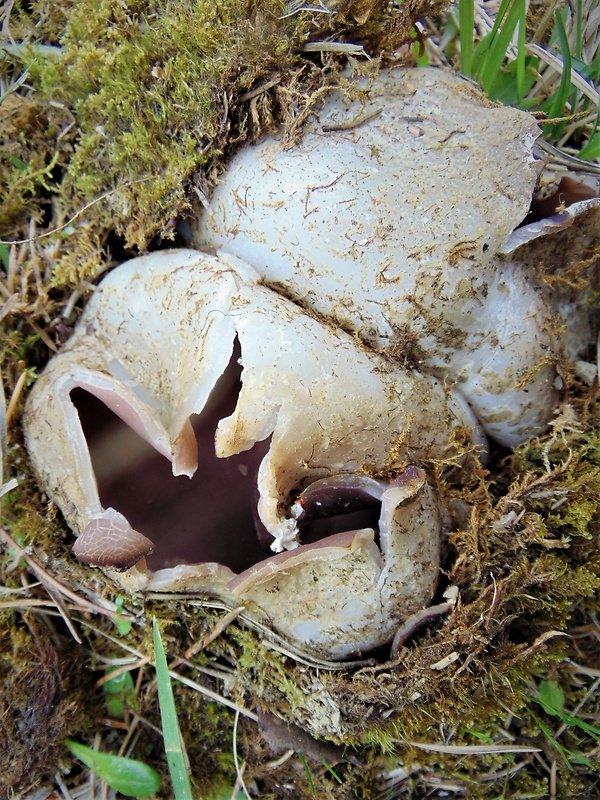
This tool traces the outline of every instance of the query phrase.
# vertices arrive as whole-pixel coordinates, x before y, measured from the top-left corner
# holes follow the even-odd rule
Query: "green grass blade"
[[[526,0],[514,0],[506,16],[506,20],[495,36],[481,70],[480,79],[486,93],[496,78],[506,58],[506,53],[518,23],[524,28],[525,24]]]
[[[563,68],[559,88],[556,93],[548,113],[550,117],[554,117],[561,116],[571,90],[571,73],[572,63],[569,43],[562,16],[557,10],[555,13],[555,30],[557,34],[563,61]]]
[[[474,50],[472,59],[471,72],[472,76],[476,77],[480,74],[482,66],[487,58],[493,39],[492,33],[491,32],[480,40]]]
[[[159,704],[160,708],[163,732],[164,746],[176,800],[192,800],[192,794],[188,771],[181,745],[181,736],[165,652],[156,620],[154,618],[153,623],[154,645]]]
[[[566,767],[572,772],[573,768],[569,760],[569,753],[554,737],[551,730],[531,711],[529,713],[549,741],[555,748],[561,757]]]
[[[526,65],[526,16],[527,10],[525,2],[523,5],[523,12],[519,22],[517,46],[517,57],[516,61],[517,81],[517,86],[518,104],[522,103],[525,93]]]
[[[298,752],[298,755],[303,765],[306,774],[310,792],[312,797],[315,797],[316,795],[315,789],[311,773],[306,759],[302,753]]]
[[[491,33],[493,37],[497,34],[501,26],[503,25],[505,16],[506,16],[510,8],[512,0],[502,0],[501,4],[496,17]]]
[[[597,53],[592,62],[588,65],[584,65],[584,67],[580,70],[584,76],[594,81],[600,76],[600,48]]]
[[[154,794],[159,790],[161,781],[159,774],[145,763],[136,760],[98,751],[70,739],[66,739],[65,743],[71,752],[109,786],[127,797],[145,798]]]
[[[580,159],[589,160],[594,160],[600,157],[600,130],[598,130],[589,140],[578,155]]]
[[[519,97],[516,75],[517,73],[517,63],[514,61],[507,64],[500,72],[490,88],[490,97],[496,101],[505,105],[518,106],[521,108],[537,105],[538,100],[534,98],[526,101]],[[531,55],[527,55],[525,61],[525,71],[524,90],[523,94],[527,94],[535,84],[537,71],[539,64],[539,60]]]
[[[502,0],[501,6],[498,12],[491,31],[487,35],[482,38],[476,47],[473,54],[472,71],[472,76],[480,76],[483,68],[487,60],[490,51],[495,41],[498,30],[510,5],[511,0]]]
[[[340,785],[343,783],[342,779],[335,771],[327,762],[323,761],[322,763],[325,768]]]
[[[600,729],[579,718],[563,712],[560,715],[561,721],[568,726],[578,728],[588,734],[597,741],[600,741]]]
[[[459,0],[459,34],[461,49],[461,68],[464,75],[471,76],[472,74],[474,27],[474,0]]]
[[[576,9],[576,39],[575,56],[580,59],[582,58],[583,44],[583,5],[582,0],[577,0]]]
[[[0,260],[3,266],[5,271],[8,272],[9,268],[10,257],[9,250],[8,246],[6,244],[0,243]]]

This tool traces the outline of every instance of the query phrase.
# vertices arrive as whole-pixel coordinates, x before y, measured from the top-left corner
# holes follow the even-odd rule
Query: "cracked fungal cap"
[[[73,552],[87,564],[124,571],[119,580],[132,589],[213,592],[229,602],[262,608],[278,631],[321,656],[338,658],[388,642],[400,622],[430,602],[438,574],[441,516],[438,496],[421,465],[444,456],[456,437],[481,447],[485,441],[467,404],[432,377],[403,371],[358,344],[350,335],[324,324],[260,284],[254,270],[236,259],[174,249],[135,259],[114,270],[94,293],[71,340],[50,363],[32,391],[25,414],[27,446],[39,478],[78,536]],[[146,460],[170,461],[174,475],[194,477],[192,488],[198,504],[189,510],[179,495],[165,502],[160,492],[163,479],[144,474]],[[126,434],[115,435],[116,419],[97,429],[108,408],[126,424]],[[150,444],[152,456],[139,456],[139,440],[131,431]],[[217,460],[230,471],[219,478]]]
[[[251,263],[270,285],[281,286],[302,305],[339,322],[367,342],[455,386],[469,402],[487,433],[505,446],[513,446],[544,429],[557,401],[555,364],[563,348],[553,301],[534,280],[532,270],[519,259],[518,247],[556,233],[586,210],[585,202],[543,224],[526,220],[542,164],[534,158],[534,143],[541,130],[530,114],[490,103],[468,81],[441,69],[400,69],[376,77],[357,100],[340,91],[327,101],[300,144],[286,150],[282,137],[268,138],[256,145],[243,147],[234,157],[192,233],[193,244],[233,254]]]

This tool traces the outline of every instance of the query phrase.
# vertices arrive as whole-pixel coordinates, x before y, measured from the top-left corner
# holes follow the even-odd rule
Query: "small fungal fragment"
[[[89,521],[73,545],[73,551],[79,560],[89,565],[99,567],[111,567],[120,571],[124,571],[134,566],[143,558],[153,552],[154,546],[151,541],[140,533],[132,529],[125,517],[114,509],[108,508],[99,516]]]

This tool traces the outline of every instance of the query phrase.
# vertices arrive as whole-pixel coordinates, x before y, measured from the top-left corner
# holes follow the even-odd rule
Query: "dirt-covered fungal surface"
[[[326,3],[317,7],[278,3],[17,2],[3,10],[0,125],[0,233],[3,262],[0,309],[7,436],[3,440],[0,642],[0,797],[89,796],[91,775],[64,747],[65,737],[147,762],[163,776],[159,797],[173,797],[164,750],[153,666],[152,617],[159,623],[174,677],[173,688],[196,797],[237,797],[242,783],[251,797],[335,798],[553,796],[593,797],[597,794],[599,525],[600,459],[596,351],[598,228],[595,184],[576,173],[552,182],[529,151],[537,125],[519,112],[497,110],[519,124],[527,143],[516,158],[509,138],[483,188],[487,205],[437,195],[454,173],[433,158],[430,175],[416,172],[395,201],[413,227],[449,208],[450,246],[443,235],[401,252],[410,269],[440,263],[471,276],[471,306],[457,307],[467,285],[444,286],[454,315],[446,324],[422,281],[401,286],[388,260],[401,249],[395,229],[376,245],[370,228],[376,187],[363,205],[353,200],[361,169],[346,163],[316,177],[301,165],[312,136],[332,164],[336,142],[368,140],[364,164],[383,168],[378,192],[390,194],[382,164],[391,158],[367,137],[398,113],[375,86],[381,67],[388,82],[391,56],[409,55],[414,22],[440,11],[435,4]],[[283,606],[260,595],[247,607],[236,588],[247,590],[264,562],[281,570],[316,544],[312,577],[322,577],[327,538],[365,566],[382,570],[384,500],[399,477],[405,519],[417,501],[435,524],[416,557],[437,567],[420,585],[422,597],[381,640],[361,648],[339,636],[320,652],[291,635],[293,603],[283,626],[270,618]],[[193,360],[193,305],[205,303],[192,280],[180,287],[181,269],[162,282],[163,308],[175,309],[178,348],[163,317],[147,312],[153,331],[132,344],[130,324],[96,325],[105,293],[94,289],[103,273],[120,293],[124,321],[139,296],[113,267],[150,251],[159,262],[189,243],[206,250],[221,247],[253,265],[251,287],[228,294],[240,311],[205,386],[206,409],[178,441],[191,407],[165,401],[179,345],[190,338],[179,380],[188,387],[216,354]],[[270,374],[259,358],[279,315],[301,321],[298,359],[281,360],[291,381],[334,368],[359,396],[355,370],[365,369],[381,395],[363,410],[372,425],[350,428],[363,460],[348,470],[346,442],[319,437],[313,453],[309,387],[305,418],[290,411],[258,444],[225,460],[214,457],[214,435],[220,420],[239,414],[232,441],[261,404],[265,420],[281,397],[242,394]],[[398,290],[389,307],[372,303],[366,278],[344,292],[320,284],[315,264],[305,275],[296,246],[314,241],[325,234],[334,250],[346,233],[354,265],[366,270],[374,248],[385,263],[374,288]],[[22,434],[23,408],[37,381],[39,398],[71,358],[79,366],[75,382],[55,394],[44,459],[53,484],[40,489]],[[236,490],[210,510],[207,560],[224,566],[191,588],[185,565],[196,560],[188,519],[203,517],[235,477]],[[140,406],[157,396],[151,446],[102,382],[109,374]],[[92,467],[82,480],[54,443],[66,432],[65,411],[78,417]],[[461,121],[448,115],[449,137],[439,136],[434,158],[477,152],[477,140],[459,148],[474,109],[496,109],[479,99]],[[170,446],[196,442],[207,485],[171,475]],[[516,373],[523,414],[494,413],[493,374]],[[425,98],[419,113],[405,115],[402,137],[430,139],[434,115],[444,125],[444,102],[429,115]],[[123,518],[140,532],[130,551],[106,554],[107,529],[122,544]],[[146,568],[136,586],[109,568],[124,568],[146,548]],[[417,404],[389,403],[387,384],[397,372]],[[275,293],[259,337],[251,334],[257,299]],[[253,493],[261,462],[276,451],[285,457],[263,472],[263,506]],[[329,419],[353,419],[351,405],[328,399]],[[475,234],[461,228],[470,208],[483,210]],[[270,262],[261,255],[263,218],[272,230]],[[238,529],[245,548],[224,544],[217,531]],[[125,373],[112,352],[123,345],[137,374]],[[338,189],[348,192],[336,214],[322,204]],[[322,342],[318,357],[300,344],[309,331]],[[487,362],[495,329],[505,361]],[[255,182],[244,176],[248,156],[259,159]],[[78,555],[73,555],[73,530],[80,534],[92,522]],[[281,199],[299,219],[286,231]],[[417,206],[429,183],[434,191],[428,210]],[[262,510],[262,528],[246,513],[249,504]],[[225,213],[222,198],[229,189],[239,200]],[[413,96],[409,71],[398,95]],[[399,430],[393,445],[387,440],[389,419]],[[288,551],[283,543],[289,532],[301,545]],[[437,417],[424,396],[439,395]],[[349,119],[357,105],[374,113]],[[364,457],[378,443],[379,461]],[[489,308],[475,325],[474,308]],[[526,403],[529,387],[542,402]],[[394,320],[391,305],[409,314]],[[464,97],[480,97],[467,83]],[[183,538],[168,533],[177,522]]]

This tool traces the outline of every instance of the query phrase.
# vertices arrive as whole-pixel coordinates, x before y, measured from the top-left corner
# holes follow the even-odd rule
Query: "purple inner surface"
[[[273,539],[260,522],[257,512],[258,492],[256,487],[258,467],[269,448],[270,440],[258,443],[250,450],[225,459],[216,458],[214,451],[214,435],[219,420],[233,413],[239,395],[241,369],[237,363],[239,350],[234,355],[228,368],[216,385],[202,414],[191,419],[198,443],[199,465],[194,477],[173,476],[170,462],[156,451],[95,397],[81,388],[71,391],[71,398],[77,409],[88,445],[102,506],[114,508],[126,517],[132,527],[153,541],[156,549],[147,558],[148,569],[155,570],[182,564],[217,562],[238,573],[273,555],[269,546]],[[329,488],[312,494],[298,523],[301,544],[313,544],[338,533],[370,527],[376,532],[381,503],[363,491]]]
[[[305,498],[300,497],[299,502],[303,511],[297,522],[302,544],[314,543],[326,537],[346,531],[367,528],[374,528],[377,542],[378,524],[382,503],[363,489],[346,487],[323,487],[312,492]]]
[[[238,573],[269,555],[258,542],[252,509],[256,504],[256,476],[259,464],[269,447],[269,441],[257,443],[251,450],[225,459],[217,459],[214,450],[214,436],[218,421],[233,412],[239,392],[239,367],[233,362],[215,387],[204,413],[191,419],[198,442],[199,466],[193,477],[173,476],[171,463],[137,435],[101,402],[84,390],[76,389],[70,395],[78,411],[89,448],[102,506],[115,508],[126,517],[132,526],[154,542],[155,550],[146,560],[151,570],[189,563],[218,562]]]
[[[584,183],[576,180],[570,177],[563,177],[560,182],[556,192],[550,196],[544,199],[533,199],[531,206],[530,211],[519,227],[543,219],[553,217],[561,206],[568,207],[583,200],[593,199],[598,196],[596,191]]]

